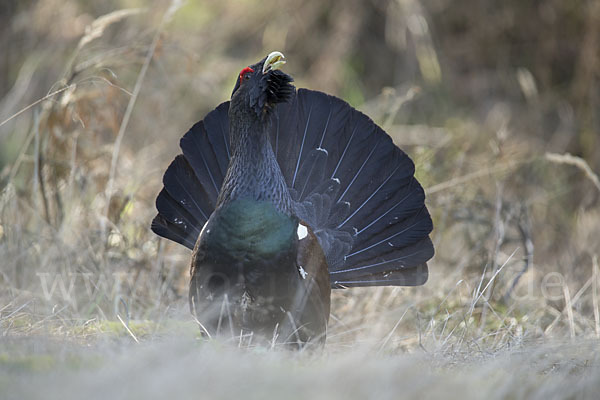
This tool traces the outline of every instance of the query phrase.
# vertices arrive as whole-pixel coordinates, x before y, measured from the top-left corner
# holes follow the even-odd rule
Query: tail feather
[[[432,223],[426,209],[422,207],[420,212],[392,225],[382,226],[377,233],[367,237],[366,240],[359,241],[355,240],[355,244],[351,252],[345,256],[345,261],[353,263],[359,263],[363,260],[369,259],[374,255],[386,254],[390,250],[401,249],[417,242],[427,236],[432,229]]]
[[[191,233],[199,234],[201,226],[203,226],[193,215],[189,213],[187,209],[180,206],[180,203],[169,195],[167,191],[162,191],[157,198],[156,205],[161,210],[161,214],[165,217],[166,220],[178,226],[185,231]]]
[[[326,163],[328,159],[327,151],[323,149],[313,149],[308,154],[305,161],[301,166],[297,175],[304,177],[304,182],[299,182],[295,191],[297,194],[297,198],[304,199],[316,190],[319,184],[327,180],[325,175],[326,169]]]
[[[194,249],[195,242],[197,237],[187,233],[177,225],[167,221],[165,217],[159,214],[153,220],[151,226],[152,231],[161,236],[178,243],[190,249]]]
[[[219,165],[219,169],[222,183],[222,178],[224,178],[229,163],[230,153],[229,147],[230,143],[229,138],[228,110],[229,106],[228,101],[218,106],[214,111],[209,113],[203,120],[205,130],[211,146],[210,146]],[[181,148],[184,149],[183,143]]]
[[[381,227],[381,220],[390,224],[403,220],[408,217],[417,213],[423,206],[425,198],[424,192],[422,188],[415,179],[411,176],[406,184],[404,179],[393,182],[385,183],[385,186],[390,186],[391,190],[387,190],[379,196],[375,198],[370,197],[379,193],[376,190],[349,216],[338,225],[338,229],[347,226],[352,226],[354,231],[354,236],[368,237],[374,235]],[[394,188],[398,188],[394,192]]]
[[[332,280],[332,287],[337,288],[359,287],[376,286],[382,286],[386,285],[395,286],[417,286],[422,285],[428,280],[428,267],[425,262],[412,268],[374,273],[362,276],[352,279]]]
[[[323,93],[300,89],[292,102],[279,107],[279,119],[271,140],[277,143],[276,155],[293,197],[298,202],[297,211],[299,217],[311,226],[325,251],[329,265],[332,282],[353,282],[356,287],[368,278],[370,284],[396,284],[402,280],[405,284],[421,284],[428,274],[406,272],[422,265],[433,256],[434,250],[428,236],[432,229],[431,219],[424,204],[425,197],[423,189],[414,177],[415,165],[406,154],[394,145],[390,137],[369,118],[341,100]],[[328,185],[336,189],[327,191]],[[381,274],[374,279],[373,274]]]
[[[185,238],[185,242],[193,241],[192,246],[185,246],[188,247],[193,248],[196,239],[200,232],[201,224],[183,207],[176,200],[171,197],[167,191],[164,188],[159,194],[156,200],[156,206],[160,213],[155,219],[157,223],[164,222],[169,222],[161,225],[166,228],[176,227],[176,236],[181,236]],[[158,216],[161,218],[157,220]],[[155,231],[155,233],[160,233]]]
[[[218,107],[206,116],[205,120],[196,123],[184,136],[179,143],[185,157],[193,169],[197,178],[211,200],[212,209],[214,209],[220,188],[223,181],[229,160],[228,149],[228,119],[227,115],[228,103],[223,103]]]
[[[406,154],[394,145],[390,137],[367,117],[338,98],[301,88],[289,102],[279,104],[275,109],[271,132],[271,144],[294,201],[297,216],[311,226],[326,255],[333,287],[386,285],[421,285],[428,279],[427,262],[435,253],[429,235],[432,229],[431,218],[424,204],[425,196],[423,189],[414,177],[415,165]],[[223,103],[193,127],[181,140],[183,155],[176,158],[165,174],[165,188],[157,200],[158,215],[153,222],[152,229],[158,234],[192,248],[199,232],[213,210],[230,159],[229,144],[228,103]]]
[[[214,207],[208,194],[196,176],[191,166],[183,155],[178,155],[170,165],[164,175],[163,180],[165,184],[165,189],[173,199],[177,199],[180,205],[195,218],[198,223],[203,225],[208,219]]]
[[[206,131],[202,122],[198,122],[181,140],[180,146],[183,151],[183,153],[195,172],[201,184],[205,189],[213,205],[216,203],[220,187],[218,179],[214,174],[220,173],[220,169],[209,140]]]
[[[175,241],[191,249],[195,246],[196,240],[202,228],[214,210],[218,194],[222,184],[229,160],[228,103],[223,103],[207,115],[204,120],[197,123],[184,135],[180,142],[183,154],[177,156],[167,169],[163,178],[164,187],[156,201],[156,206],[159,213],[153,221],[151,229],[159,235]]]

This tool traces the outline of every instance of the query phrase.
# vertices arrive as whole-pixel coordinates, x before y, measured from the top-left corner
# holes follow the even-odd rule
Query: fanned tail
[[[279,104],[274,111],[271,132],[272,146],[295,203],[297,216],[311,226],[327,258],[332,285],[336,287],[394,285],[410,286],[423,284],[428,276],[426,262],[435,254],[429,234],[433,228],[431,218],[426,208],[423,188],[414,177],[414,164],[406,154],[394,145],[390,137],[370,119],[341,100],[320,92],[300,89],[290,102]],[[172,162],[164,176],[164,187],[157,199],[158,214],[151,225],[154,232],[192,249],[203,226],[213,211],[229,161],[228,102],[222,104],[191,128],[181,140],[182,154]]]
[[[280,107],[279,118],[274,124],[272,140],[278,161],[297,205],[297,214],[313,228],[326,254],[333,287],[385,285],[422,285],[428,278],[426,262],[434,255],[433,245],[428,236],[434,226],[424,203],[425,197],[422,187],[414,177],[414,164],[406,154],[394,145],[390,137],[369,118],[339,99],[319,92],[300,89],[293,101]]]

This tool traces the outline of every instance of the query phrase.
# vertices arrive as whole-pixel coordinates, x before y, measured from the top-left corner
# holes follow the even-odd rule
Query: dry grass
[[[597,256],[600,252],[600,209],[594,160],[566,155],[567,149],[548,144],[521,120],[520,106],[535,115],[547,102],[543,92],[532,92],[529,74],[519,71],[527,102],[479,98],[491,104],[485,113],[454,106],[443,72],[446,67],[427,31],[419,31],[416,60],[424,76],[386,88],[360,87],[361,75],[374,82],[373,74],[359,74],[345,54],[354,50],[364,27],[350,10],[323,22],[328,3],[310,2],[302,8],[289,1],[281,15],[273,18],[264,7],[226,2],[180,4],[157,2],[150,8],[120,9],[127,1],[95,7],[76,1],[43,0],[16,11],[10,27],[26,46],[34,37],[42,43],[23,49],[14,82],[0,103],[0,330],[0,392],[3,398],[129,398],[199,397],[417,398],[592,398],[599,385],[597,340],[600,335]],[[197,325],[188,312],[186,297],[188,251],[156,237],[148,230],[163,171],[177,151],[178,138],[196,120],[227,97],[238,68],[276,48],[288,54],[290,70],[301,86],[324,88],[350,100],[379,122],[416,161],[418,176],[426,188],[435,226],[433,237],[437,253],[430,265],[431,280],[421,288],[372,288],[335,291],[328,340],[323,354],[239,346],[239,340],[201,340]],[[418,1],[405,1],[409,16],[391,8],[385,18],[428,17]],[[297,43],[303,37],[328,56],[317,56]],[[400,44],[386,33],[390,56]],[[24,19],[37,22],[25,28]],[[386,69],[373,60],[372,68]]]

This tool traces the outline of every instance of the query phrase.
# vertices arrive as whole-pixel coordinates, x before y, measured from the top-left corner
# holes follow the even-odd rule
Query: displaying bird
[[[338,98],[313,90],[295,89],[292,78],[279,69],[286,62],[282,53],[273,51],[266,58],[241,70],[229,102],[224,102],[193,126],[180,141],[182,152],[169,166],[163,177],[164,187],[156,199],[158,214],[151,223],[156,234],[193,249],[189,298],[191,310],[209,333],[228,332],[234,335],[249,333],[262,338],[300,345],[324,342],[330,310],[330,289],[364,286],[413,286],[425,284],[428,276],[427,262],[435,253],[429,234],[434,226],[424,202],[425,192],[414,176],[414,164],[371,119]]]

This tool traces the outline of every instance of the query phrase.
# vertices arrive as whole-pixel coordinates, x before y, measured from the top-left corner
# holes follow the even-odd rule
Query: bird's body
[[[260,201],[245,197],[227,203],[213,213],[197,242],[192,261],[192,278],[190,288],[190,304],[200,319],[208,322],[209,329],[213,331],[222,330],[236,334],[243,332],[251,332],[259,338],[282,336],[284,342],[323,341],[329,313],[329,277],[324,256],[314,235],[298,238],[299,221],[295,217],[282,213],[270,201]],[[324,283],[319,286],[317,279]]]
[[[294,91],[290,77],[272,67],[280,63],[280,53],[273,53],[268,58],[242,71],[230,103],[224,103],[191,129],[180,142],[184,153],[174,160],[163,178],[165,187],[157,199],[159,214],[153,222],[153,231],[193,249],[190,291],[190,304],[200,322],[211,332],[249,333],[283,342],[324,342],[329,314],[331,287],[383,285],[420,285],[428,278],[426,262],[434,253],[428,235],[433,226],[424,204],[423,190],[413,176],[414,165],[372,121],[340,100],[321,93],[304,90]]]

